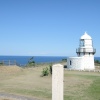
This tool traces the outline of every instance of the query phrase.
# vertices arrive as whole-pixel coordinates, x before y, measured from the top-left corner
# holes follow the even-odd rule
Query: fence
[[[17,65],[16,60],[2,60],[1,62],[0,60],[0,65],[4,65],[8,66],[13,65]]]

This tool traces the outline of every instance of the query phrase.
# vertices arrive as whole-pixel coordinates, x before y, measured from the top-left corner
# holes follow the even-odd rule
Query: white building
[[[93,45],[92,38],[85,32],[83,36],[81,36],[79,46],[80,47],[76,49],[76,52],[78,57],[69,57],[67,60],[67,68],[71,69],[80,70],[94,70],[95,69],[94,62],[94,55],[96,51],[97,50],[93,48]]]

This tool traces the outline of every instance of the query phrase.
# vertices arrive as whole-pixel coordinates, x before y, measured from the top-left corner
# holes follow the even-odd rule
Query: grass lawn
[[[43,68],[49,65],[45,64],[43,66],[39,65],[38,67],[32,68],[21,68],[14,66],[12,67],[0,66],[0,92],[10,93],[25,96],[39,98],[41,100],[51,100],[52,94],[51,90],[52,86],[51,87],[52,83],[51,81],[52,79],[51,75],[43,77],[41,77],[41,73]],[[100,100],[100,72],[88,72],[70,71],[64,70],[64,100]],[[5,99],[0,99],[1,100],[7,100]]]

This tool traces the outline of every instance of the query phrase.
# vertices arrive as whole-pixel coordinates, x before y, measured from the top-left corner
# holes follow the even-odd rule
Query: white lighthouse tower
[[[97,50],[93,48],[93,45],[92,38],[85,32],[83,36],[81,36],[79,43],[80,41],[79,46],[80,47],[76,49],[76,52],[78,57],[70,57],[66,60],[68,60],[67,63],[67,67],[71,69],[75,69],[78,70],[76,69],[81,70],[94,70],[95,69],[94,62],[94,55],[96,51]]]

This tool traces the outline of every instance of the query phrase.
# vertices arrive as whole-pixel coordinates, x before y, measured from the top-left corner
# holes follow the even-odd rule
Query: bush
[[[33,60],[32,62],[28,62],[28,64],[26,65],[31,66],[35,66],[35,62]]]
[[[62,59],[62,61],[67,62],[67,59]]]
[[[48,67],[44,68],[43,67],[42,76],[48,76],[49,75],[49,71]]]
[[[0,66],[4,65],[3,64],[3,62],[0,62]]]
[[[94,60],[96,61],[94,62],[99,64],[100,63],[99,60]]]
[[[50,64],[49,67],[43,68],[42,75],[43,76],[48,76],[50,73],[52,76],[52,64]]]

